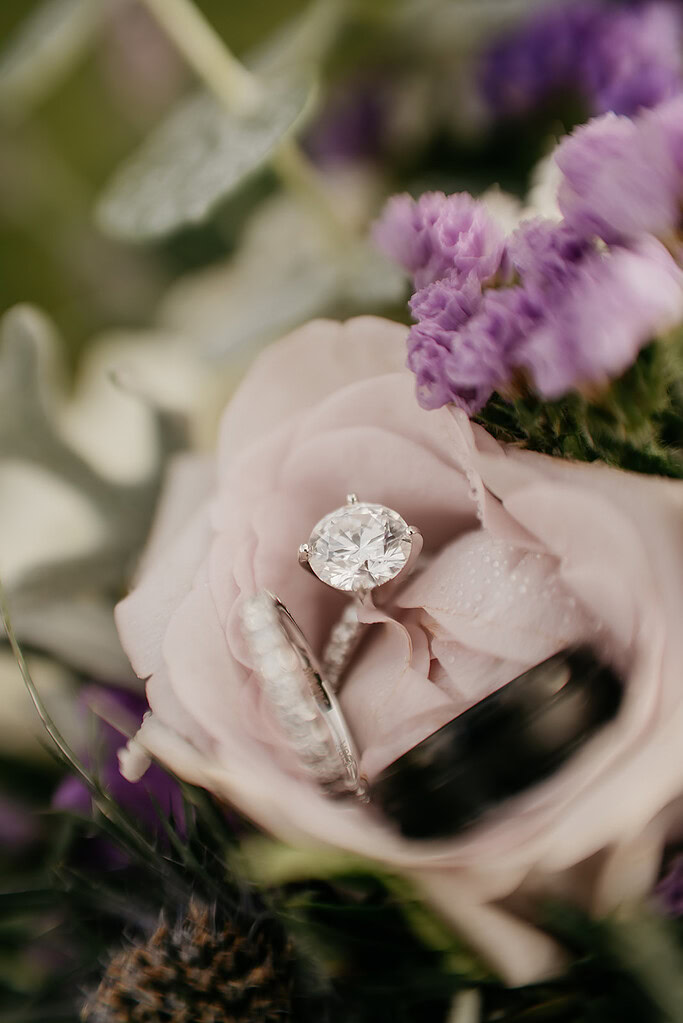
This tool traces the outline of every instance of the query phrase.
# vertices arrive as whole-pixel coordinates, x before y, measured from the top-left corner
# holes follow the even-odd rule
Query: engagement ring
[[[360,639],[363,628],[357,613],[360,603],[375,602],[375,591],[380,590],[380,599],[386,599],[393,589],[389,584],[405,579],[414,568],[422,548],[423,539],[419,529],[410,525],[395,511],[381,504],[360,501],[355,494],[347,495],[347,504],[325,515],[314,527],[308,541],[299,547],[299,562],[328,586],[353,595],[354,601],[345,610],[341,619],[333,629],[322,659],[326,679],[333,688],[337,687]]]

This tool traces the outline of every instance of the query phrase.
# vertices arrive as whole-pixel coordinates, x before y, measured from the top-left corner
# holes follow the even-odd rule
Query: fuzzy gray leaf
[[[15,117],[30,109],[66,76],[91,41],[101,21],[102,5],[94,0],[47,0],[27,17],[9,40],[0,56],[0,109],[5,116]]]
[[[256,110],[248,116],[230,113],[212,96],[202,90],[182,100],[140,148],[116,172],[102,194],[96,209],[97,222],[106,233],[132,241],[142,241],[163,236],[183,226],[200,222],[208,216],[213,208],[265,162],[276,147],[290,135],[301,118],[312,95],[312,80],[299,74],[283,76],[265,83],[265,98]]]
[[[315,316],[363,312],[401,301],[405,296],[405,275],[361,238],[334,244],[308,206],[284,194],[264,201],[247,226],[240,248],[230,260],[179,280],[167,294],[159,312],[163,325],[192,337],[198,349],[209,359],[218,361],[243,357],[244,352],[267,342]],[[340,208],[345,209],[343,196],[330,195]]]
[[[305,10],[288,21],[270,37],[252,54],[249,64],[256,73],[265,75],[283,73],[293,68],[316,67],[326,58],[344,23],[348,12],[345,0],[315,0]]]
[[[27,465],[48,481],[48,491],[39,491],[42,509],[20,505],[20,516],[8,514],[7,522],[30,532],[32,526],[51,535],[40,540],[52,539],[49,557],[41,558],[37,564],[16,565],[8,588],[20,633],[45,650],[52,650],[80,667],[93,661],[74,641],[71,649],[61,650],[55,620],[68,621],[72,634],[78,621],[85,623],[84,645],[100,645],[112,664],[112,630],[102,629],[101,603],[105,602],[111,612],[114,596],[123,587],[148,533],[166,457],[180,447],[185,435],[173,414],[152,408],[157,434],[158,460],[150,474],[137,482],[119,482],[102,474],[64,440],[55,413],[58,403],[53,374],[57,360],[56,338],[49,322],[34,308],[19,305],[6,314],[0,325],[0,466]],[[98,527],[86,548],[70,552],[60,533],[60,520],[54,503],[61,489],[80,501]],[[8,510],[14,498],[12,487],[2,492],[3,510]],[[3,535],[4,550],[11,553],[18,537]],[[87,607],[87,599],[98,602],[101,610]],[[100,639],[89,631],[96,620]]]

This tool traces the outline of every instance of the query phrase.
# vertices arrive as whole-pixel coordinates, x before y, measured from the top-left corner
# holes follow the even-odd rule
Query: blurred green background
[[[190,74],[142,5],[91,0],[93,7],[105,7],[106,19],[89,44],[82,45],[52,86],[24,111],[0,100],[0,310],[25,300],[41,306],[53,317],[64,336],[73,359],[89,337],[99,329],[144,324],[169,282],[185,269],[202,265],[230,250],[230,231],[210,225],[181,233],[162,243],[138,247],[103,238],[91,221],[96,193],[121,159],[134,149],[188,84]],[[198,5],[237,54],[245,52],[307,4],[300,0],[252,0],[247,4],[202,0]],[[12,46],[22,25],[44,0],[4,0],[0,7],[0,51]]]

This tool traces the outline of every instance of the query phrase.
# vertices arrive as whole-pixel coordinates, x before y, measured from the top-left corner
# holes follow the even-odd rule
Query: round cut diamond
[[[339,589],[354,592],[373,588],[391,580],[404,568],[410,554],[412,540],[409,527],[400,515],[385,506],[362,502],[355,502],[336,510],[326,516],[315,526],[309,541],[308,565],[323,582]]]

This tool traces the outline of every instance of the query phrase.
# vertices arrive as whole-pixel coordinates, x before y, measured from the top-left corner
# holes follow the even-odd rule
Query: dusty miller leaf
[[[62,438],[55,417],[56,400],[49,365],[56,362],[56,339],[49,322],[35,309],[21,305],[7,312],[0,325],[0,464],[27,464],[51,476],[89,506],[94,517],[101,523],[97,542],[72,555],[60,554],[58,534],[53,556],[18,573],[8,588],[18,634],[37,646],[99,676],[123,669],[125,662],[120,656],[111,618],[112,601],[124,585],[135,558],[145,540],[158,493],[164,459],[181,445],[184,433],[175,416],[159,409],[153,410],[158,438],[159,459],[151,474],[140,481],[121,483],[103,476]],[[12,492],[2,495],[5,501],[12,500]],[[68,634],[71,646],[63,641]]]
[[[346,0],[317,0],[302,12],[288,21],[260,46],[250,59],[250,65],[257,74],[273,74],[305,66],[318,66],[328,53],[348,15],[348,5]]]
[[[313,89],[312,77],[296,72],[265,81],[265,97],[257,109],[248,116],[230,113],[213,96],[202,90],[182,100],[135,153],[116,172],[105,188],[96,208],[96,218],[102,230],[114,236],[132,241],[143,241],[163,236],[185,225],[199,223],[207,217],[215,206],[265,163],[275,148],[293,132],[309,104]]]
[[[29,110],[66,76],[88,46],[100,23],[102,14],[102,4],[96,0],[47,0],[24,20],[8,42],[0,55],[0,110],[4,116],[15,117]]]
[[[349,239],[343,244],[334,243],[311,210],[292,196],[280,195],[263,202],[250,221],[236,255],[227,262],[179,280],[168,293],[159,314],[163,324],[192,337],[204,356],[217,361],[238,356],[251,346],[263,344],[317,315],[347,315],[396,303],[405,297],[405,276],[362,239]],[[332,201],[343,206],[344,196],[331,194]]]

